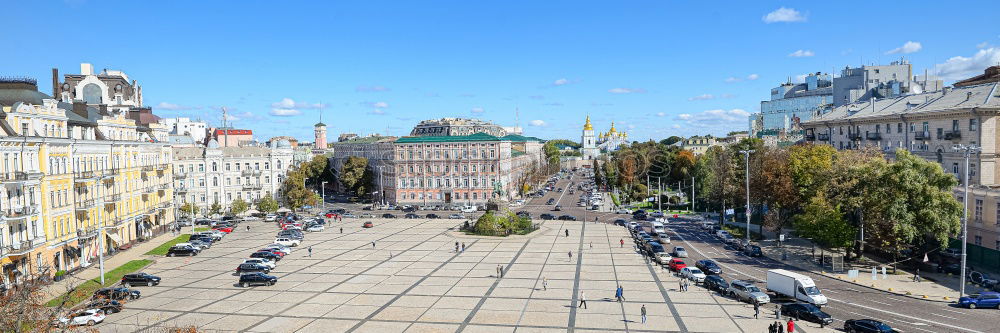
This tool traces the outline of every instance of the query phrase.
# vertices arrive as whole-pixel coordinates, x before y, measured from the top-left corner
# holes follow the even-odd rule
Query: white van
[[[654,232],[659,235],[660,234],[666,233],[664,224],[660,222],[654,222],[653,221],[652,226]]]
[[[471,205],[466,205],[461,208],[461,210],[462,212],[467,213],[472,213],[476,212],[476,207]]]

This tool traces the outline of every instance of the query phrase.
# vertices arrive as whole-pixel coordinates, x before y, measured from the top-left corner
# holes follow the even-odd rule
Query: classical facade
[[[166,127],[141,123],[129,116],[131,112],[141,108],[141,88],[120,71],[106,71],[98,76],[85,66],[83,75],[66,75],[66,83],[60,84],[56,75],[52,78],[56,95],[63,97],[61,101],[39,92],[34,80],[0,80],[0,159],[0,199],[0,262],[4,287],[47,269],[47,274],[93,264],[102,249],[106,252],[126,247],[135,242],[165,231],[173,220],[170,160],[172,153],[167,143],[160,140],[166,136]]]
[[[493,123],[477,119],[457,118],[439,118],[441,119],[425,120],[420,122],[411,132],[410,136],[458,136],[471,135],[477,133],[483,133],[495,136],[504,136],[508,134],[506,130],[502,127]]]
[[[581,139],[581,153],[583,159],[597,159],[604,153],[616,151],[622,147],[628,145],[628,134],[623,131],[619,132],[615,127],[614,122],[612,122],[609,131],[596,134],[590,120],[588,115],[583,128]]]
[[[1000,80],[979,79],[954,88],[845,105],[835,108],[830,112],[802,123],[806,141],[831,145],[838,149],[854,149],[866,146],[879,148],[891,155],[898,148],[904,148],[923,158],[939,163],[945,171],[955,174],[961,181],[966,167],[963,153],[953,148],[957,144],[979,146],[983,151],[972,156],[969,167],[970,180],[969,207],[969,243],[1000,250],[1000,152],[998,148],[997,127],[1000,117]],[[955,196],[960,199],[965,196],[963,186],[955,188]]]
[[[463,135],[421,135],[398,138],[390,137],[376,137],[358,138],[334,144],[334,169],[341,170],[346,159],[351,156],[362,156],[368,159],[369,166],[375,173],[376,200],[390,204],[436,205],[441,204],[462,204],[481,205],[494,196],[494,191],[497,187],[503,191],[503,198],[509,199],[517,196],[521,187],[532,170],[544,162],[543,141],[536,138],[512,134],[497,136],[488,134],[489,130]],[[434,133],[466,133],[459,130],[448,128],[439,128]],[[424,121],[419,127],[433,121]]]
[[[623,131],[621,132],[617,131],[613,121],[608,132],[600,133],[598,136],[597,147],[602,152],[611,152],[616,151],[622,147],[628,145],[628,133]]]
[[[582,131],[581,140],[581,154],[584,159],[596,159],[600,157],[600,151],[597,146],[597,141],[593,127],[588,116],[587,117]]]
[[[213,139],[207,147],[173,147],[174,186],[179,206],[190,202],[199,208],[199,215],[206,215],[210,207],[218,202],[225,212],[234,200],[239,199],[251,204],[266,196],[277,197],[287,173],[292,164],[293,150],[289,142],[283,140],[273,141],[267,146],[220,147]]]

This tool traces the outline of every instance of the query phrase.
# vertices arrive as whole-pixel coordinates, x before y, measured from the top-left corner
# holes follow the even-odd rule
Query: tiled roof
[[[396,143],[428,143],[451,142],[461,142],[478,141],[482,142],[489,141],[510,141],[510,140],[483,133],[474,133],[474,134],[462,136],[417,136],[403,137],[396,140]]]
[[[801,123],[805,126],[821,123],[825,121],[846,120],[861,120],[875,118],[883,118],[889,116],[898,116],[902,114],[916,114],[945,111],[957,109],[967,109],[975,107],[1000,107],[1000,83],[990,83],[965,87],[949,88],[949,92],[938,91],[877,100],[873,102],[868,101],[840,106],[824,114],[816,116],[809,120]]]
[[[536,137],[532,137],[524,136],[516,134],[510,134],[505,136],[500,138],[500,139],[505,140],[507,140],[515,142],[521,142],[532,141],[543,142],[545,141]]]

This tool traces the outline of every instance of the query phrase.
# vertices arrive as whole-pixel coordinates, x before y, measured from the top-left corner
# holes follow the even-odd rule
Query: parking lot
[[[303,244],[279,262],[272,274],[281,279],[274,286],[237,287],[235,269],[252,251],[272,242],[278,227],[269,222],[246,222],[211,248],[194,257],[157,258],[155,263],[143,271],[162,277],[160,286],[141,287],[143,298],[127,303],[125,311],[113,315],[96,327],[105,332],[131,332],[153,327],[177,327],[191,325],[210,331],[285,332],[505,332],[626,331],[763,332],[770,321],[753,319],[753,308],[694,287],[686,292],[678,292],[678,278],[643,260],[630,246],[628,231],[615,225],[569,221],[546,221],[535,234],[500,239],[466,236],[450,230],[463,221],[443,219],[375,219],[375,228],[361,229],[362,219],[347,219],[329,224],[324,232],[307,233]],[[614,296],[617,285],[624,287],[625,303],[616,302]],[[646,323],[641,323],[640,308],[645,304],[648,315]],[[466,244],[465,252],[455,252],[455,241]],[[587,309],[577,307],[581,296],[587,301]],[[503,278],[497,278],[498,265],[503,267]],[[305,248],[310,246],[314,249],[311,258]],[[806,326],[808,332],[820,330]],[[625,247],[618,243],[624,237]]]

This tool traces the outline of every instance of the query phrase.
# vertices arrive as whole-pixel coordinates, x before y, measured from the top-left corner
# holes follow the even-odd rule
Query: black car
[[[555,203],[555,198],[550,198],[547,202],[546,204],[549,205],[551,205]]]
[[[748,256],[753,257],[763,256],[762,255],[762,250],[760,246],[754,245],[749,245],[743,249],[743,253]]]
[[[562,215],[558,217],[559,220],[572,221],[576,221],[576,219],[574,216],[568,215]]]
[[[696,267],[703,271],[706,275],[717,275],[722,273],[721,267],[713,261],[705,259],[707,260],[700,260],[696,262]]]
[[[242,263],[237,267],[236,272],[239,273],[258,272],[269,273],[270,269],[266,266],[255,263]]]
[[[281,259],[281,256],[267,251],[260,251],[254,253],[250,255],[250,258],[261,258],[268,259],[275,262]]]
[[[198,250],[190,246],[174,246],[167,250],[166,256],[171,257],[182,255],[190,256],[194,256],[198,254]]]
[[[415,212],[417,210],[416,207],[411,206],[407,206],[402,209],[403,212]]]
[[[833,322],[832,317],[815,306],[807,303],[790,303],[781,305],[781,313],[798,320],[803,320],[824,325],[828,325]]]
[[[429,219],[436,219],[440,218],[440,216],[436,214],[432,213],[428,214],[425,217]]]
[[[382,214],[381,218],[396,218],[395,215],[394,215],[390,213],[389,213]]]
[[[561,205],[556,205],[553,209],[553,211],[561,211],[562,209]]]
[[[156,276],[145,273],[135,273],[133,274],[128,274],[124,275],[121,281],[122,285],[126,287],[138,285],[154,286],[160,284],[161,278]]]
[[[729,285],[721,276],[717,275],[708,275],[703,282],[703,286],[708,289],[723,293],[726,291]]]
[[[141,297],[141,292],[137,290],[134,290],[122,287],[116,287],[112,288],[104,288],[97,290],[94,294],[94,298],[103,298],[112,300],[116,300],[137,299]]]
[[[260,272],[245,274],[241,275],[239,279],[239,285],[243,287],[248,287],[252,285],[273,285],[278,281],[277,277]]]
[[[117,313],[122,311],[122,304],[115,300],[102,299],[98,299],[91,302],[87,304],[86,309],[100,309],[107,313]]]
[[[523,211],[521,211],[516,213],[517,216],[525,218],[531,218],[531,214],[529,212]]]
[[[555,219],[555,217],[554,215],[545,213],[540,215],[540,218],[544,220],[551,220]]]
[[[615,225],[622,226],[627,226],[627,221],[623,219],[616,219],[614,222]]]
[[[940,273],[946,273],[956,275],[961,274],[961,265],[956,263],[955,264],[939,265],[937,268],[937,272]]]
[[[888,333],[893,332],[893,329],[888,325],[876,320],[868,319],[850,319],[845,321],[844,326],[844,331],[851,333]]]
[[[404,215],[404,218],[409,219],[416,219],[421,217],[417,214],[413,213],[408,213]]]

